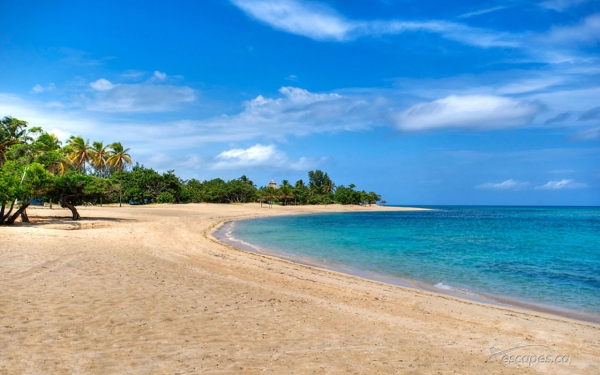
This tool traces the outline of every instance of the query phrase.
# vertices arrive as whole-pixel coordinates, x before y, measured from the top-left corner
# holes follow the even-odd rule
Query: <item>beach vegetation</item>
[[[71,211],[73,220],[81,218],[76,206],[84,204],[121,203],[137,204],[164,203],[230,203],[265,202],[284,205],[293,204],[372,204],[381,199],[377,193],[355,190],[355,185],[336,185],[326,172],[318,170],[308,172],[308,181],[299,180],[293,185],[287,180],[283,180],[279,186],[273,183],[259,188],[245,175],[228,181],[218,178],[202,181],[195,179],[185,180],[178,177],[173,170],[161,173],[139,164],[133,166],[129,148],[125,148],[120,142],[106,143],[87,139],[80,135],[70,137],[64,146],[56,135],[49,133],[38,127],[32,127],[25,121],[5,116],[0,122],[0,224],[10,224],[20,217],[24,221],[28,221],[26,209],[36,200],[47,201],[52,209],[52,202],[56,202]]]

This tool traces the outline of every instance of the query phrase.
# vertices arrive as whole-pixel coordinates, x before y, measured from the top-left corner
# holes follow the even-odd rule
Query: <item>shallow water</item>
[[[233,235],[236,239],[292,258],[307,259],[332,266],[343,267],[416,281],[444,291],[453,291],[521,301],[545,307],[600,315],[600,208],[542,207],[438,207],[431,211],[417,211],[338,213],[261,218],[236,222],[233,227]]]

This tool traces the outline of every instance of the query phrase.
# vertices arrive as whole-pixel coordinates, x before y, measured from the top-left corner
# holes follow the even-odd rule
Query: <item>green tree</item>
[[[203,202],[202,189],[202,183],[196,179],[192,179],[185,182],[183,187],[182,196],[184,201],[187,202],[196,203]]]
[[[287,180],[283,180],[280,187],[279,192],[279,197],[283,200],[285,205],[287,205],[287,201],[295,197],[294,190]]]
[[[122,173],[125,166],[132,164],[132,160],[130,155],[127,153],[131,150],[129,148],[125,149],[120,142],[116,142],[109,145],[111,150],[110,154],[107,159],[106,162],[107,165],[119,171],[119,176],[120,180],[119,187],[119,207],[123,206],[122,205],[122,191],[123,193],[122,184]]]
[[[5,155],[9,148],[17,144],[27,141],[27,130],[28,122],[7,116],[0,120],[0,168],[3,166],[6,160]]]
[[[58,200],[60,205],[69,209],[72,213],[73,220],[79,220],[81,217],[75,206],[83,203],[87,200],[96,200],[108,196],[111,189],[111,185],[109,180],[104,179],[91,175],[87,175],[78,171],[70,170],[65,175],[56,177],[55,182],[50,190],[46,192],[45,196],[49,198]]]
[[[102,177],[106,177],[107,169],[107,160],[110,155],[109,149],[107,145],[102,142],[94,141],[92,145],[90,154],[91,158],[91,163],[95,170],[97,176]]]
[[[23,214],[23,220],[28,221],[25,211],[31,203],[32,199],[37,196],[42,196],[52,184],[53,175],[48,172],[44,166],[38,163],[29,163],[21,159],[7,161],[0,170],[0,186],[2,186],[4,191],[0,196],[2,206],[0,209],[0,224],[13,224],[16,219]],[[12,212],[18,200],[20,206],[13,214]]]
[[[67,150],[67,155],[68,159],[73,165],[77,169],[84,174],[87,172],[87,165],[92,161],[93,157],[93,151],[89,144],[89,140],[85,140],[82,136],[71,136],[67,142],[68,147]]]

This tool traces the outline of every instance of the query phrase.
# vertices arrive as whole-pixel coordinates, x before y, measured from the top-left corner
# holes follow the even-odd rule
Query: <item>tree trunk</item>
[[[28,217],[26,209],[25,210],[24,209],[22,213],[21,211],[21,218],[22,222],[26,222],[29,223],[30,221]]]
[[[50,198],[49,203],[49,209],[51,209],[52,211],[53,207],[52,198],[51,200]]]
[[[77,220],[81,219],[81,217],[75,207],[76,206],[74,206],[65,200],[61,200],[63,201],[60,201],[61,206],[63,206],[67,208],[72,212],[72,216],[73,220]]]
[[[3,208],[3,216],[0,217],[0,222],[3,222],[9,218],[13,209],[15,203],[14,199],[11,203],[11,204],[7,213],[5,215],[4,212],[4,205]]]
[[[120,185],[119,202],[119,207],[122,207],[122,171],[121,169],[119,175]],[[74,220],[76,220],[75,218]]]
[[[14,224],[15,220],[25,211],[30,204],[31,203],[26,203],[17,210],[13,215],[9,217],[6,221],[7,224],[10,225]]]

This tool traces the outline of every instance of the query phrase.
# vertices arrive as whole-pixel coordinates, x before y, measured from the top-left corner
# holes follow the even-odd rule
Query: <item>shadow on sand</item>
[[[70,217],[64,216],[30,216],[30,222],[15,222],[14,226],[48,229],[65,230],[96,229],[109,227],[117,223],[131,222],[135,220],[128,219],[104,217],[84,217],[79,220],[75,221]]]

